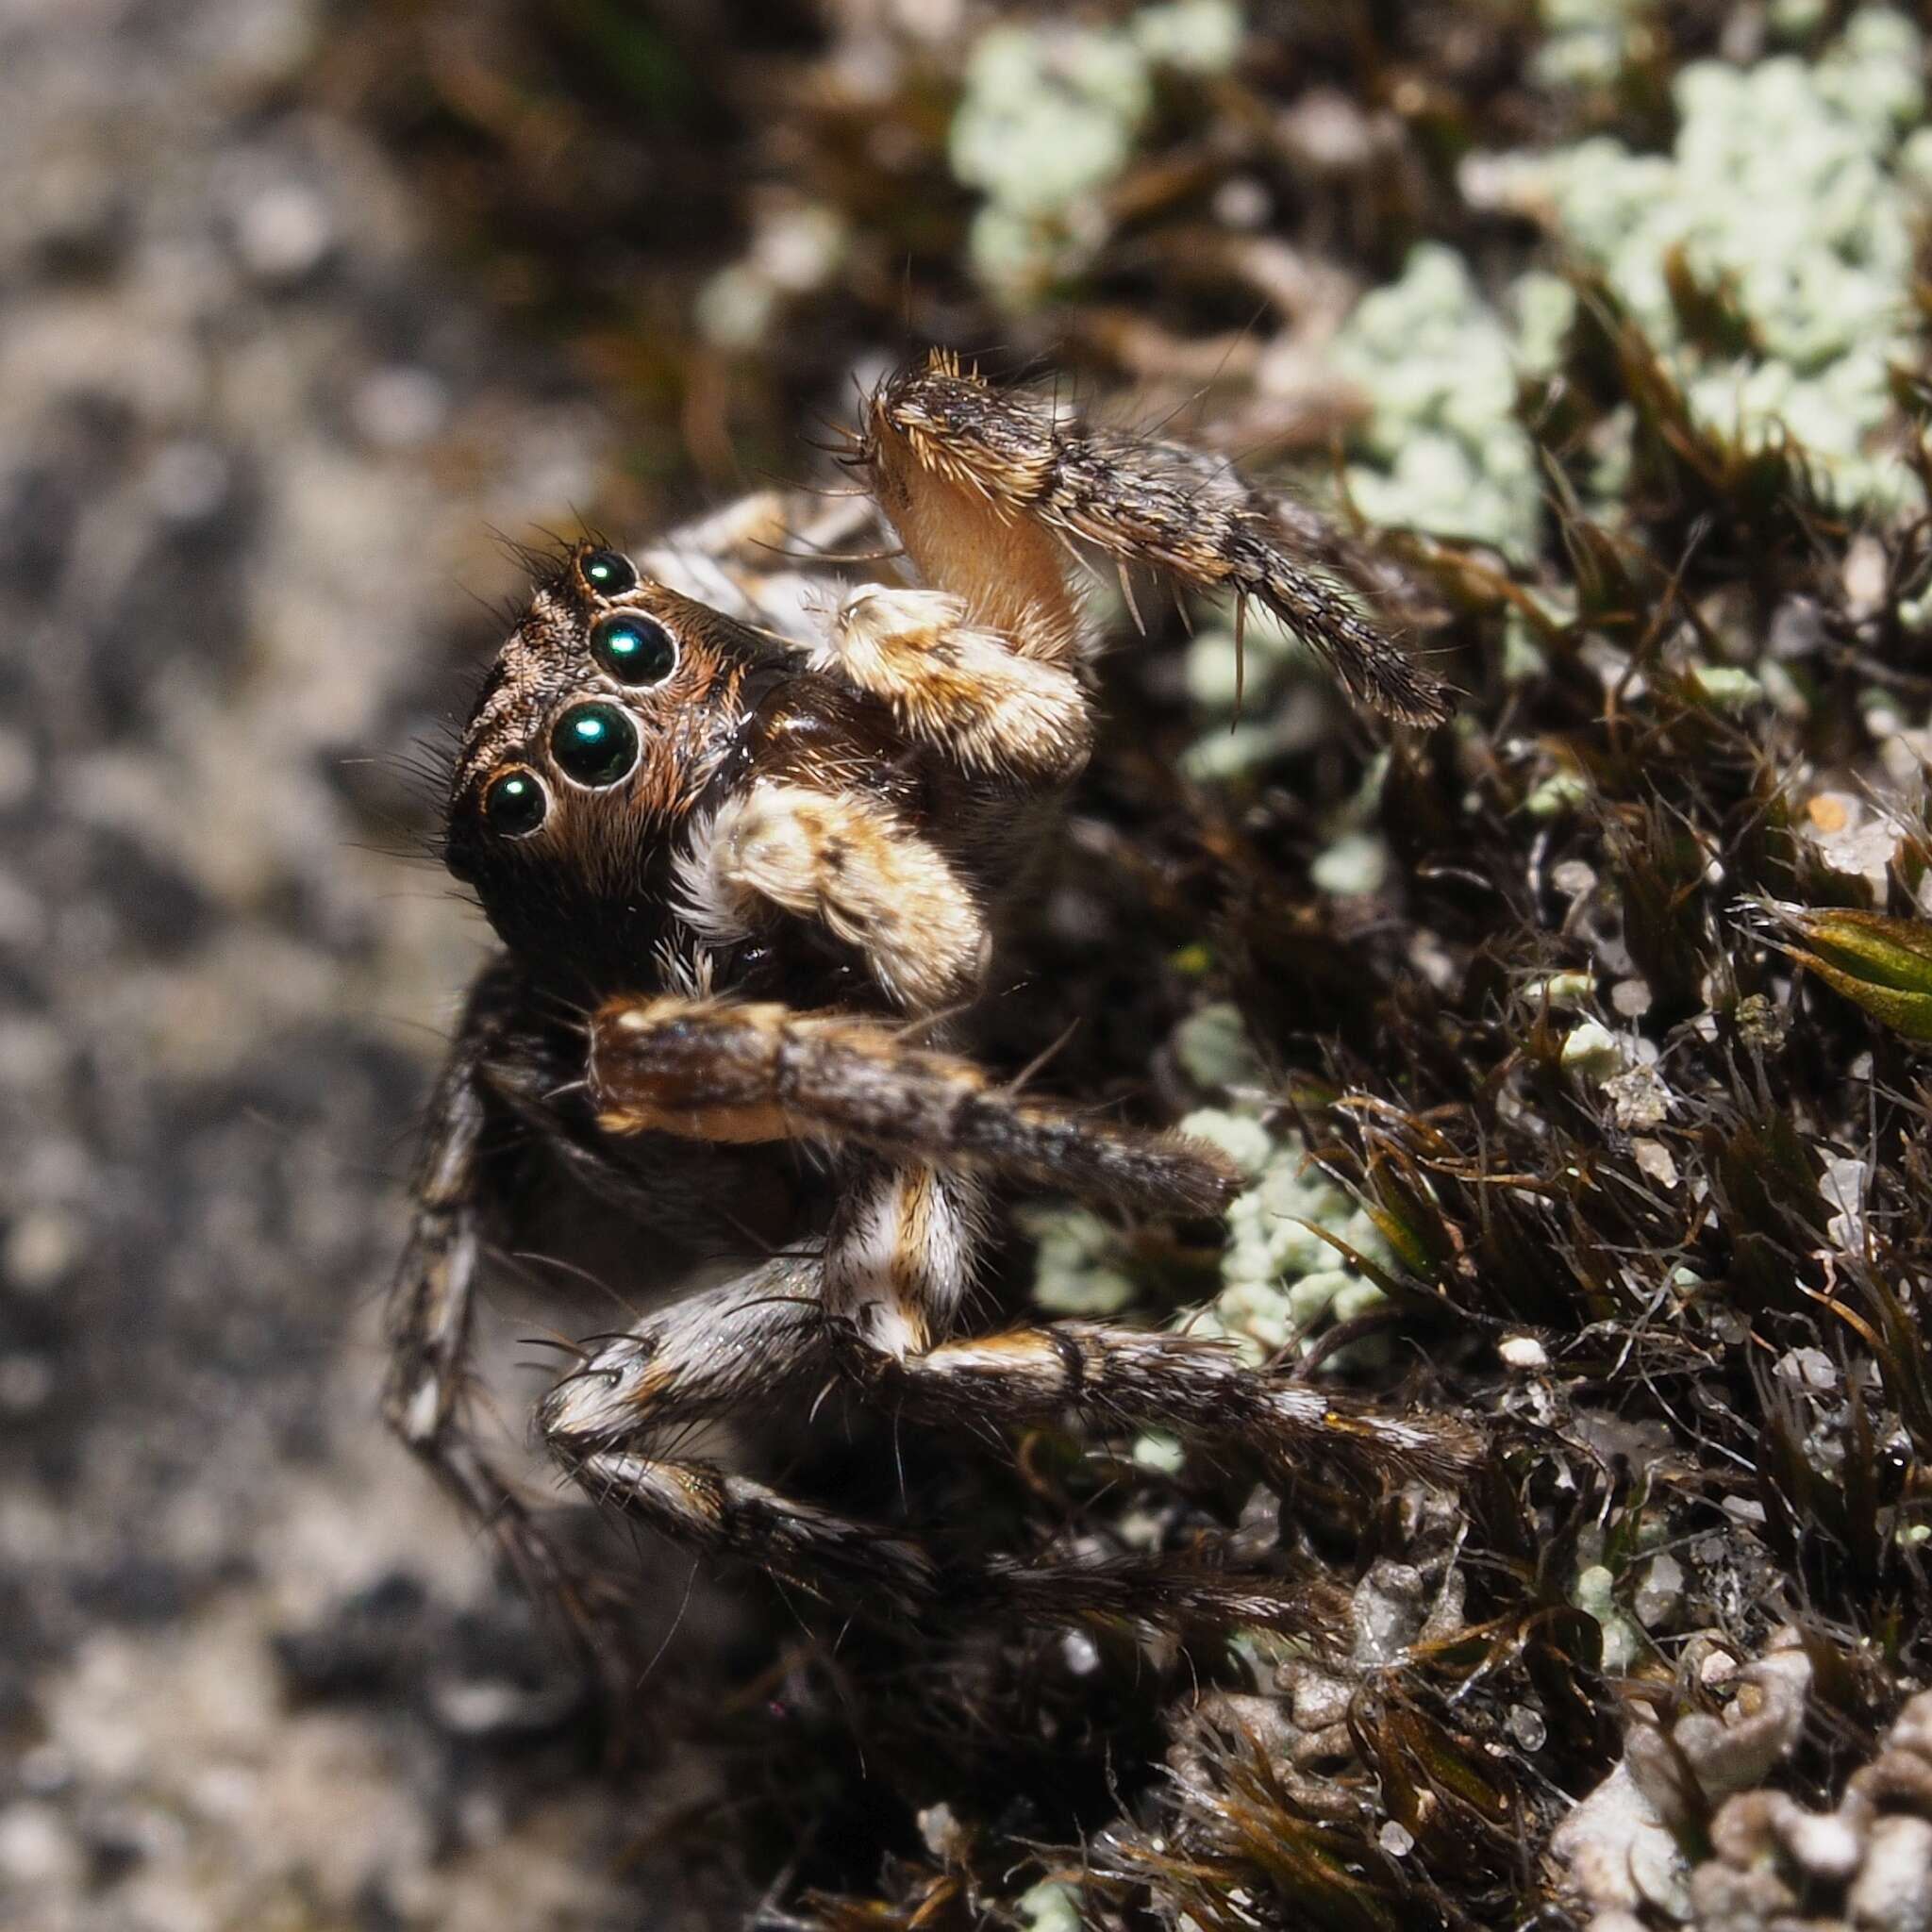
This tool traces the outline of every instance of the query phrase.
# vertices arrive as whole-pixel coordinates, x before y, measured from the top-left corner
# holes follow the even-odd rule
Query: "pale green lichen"
[[[1262,1064],[1233,1006],[1215,1002],[1201,1008],[1175,1031],[1175,1057],[1197,1084],[1230,1093],[1230,1104],[1198,1109],[1182,1120],[1181,1131],[1209,1142],[1227,1155],[1247,1183],[1228,1209],[1219,1292],[1208,1303],[1183,1314],[1175,1324],[1191,1334],[1229,1338],[1252,1363],[1307,1341],[1325,1322],[1349,1320],[1381,1301],[1382,1291],[1316,1229],[1325,1229],[1375,1266],[1389,1266],[1391,1253],[1373,1220],[1342,1189],[1308,1163],[1300,1135],[1269,1124]],[[1020,1209],[1020,1224],[1038,1245],[1033,1293],[1037,1305],[1054,1314],[1115,1314],[1130,1307],[1138,1297],[1124,1241],[1108,1224],[1082,1207],[1036,1202]]]
[[[1818,31],[1828,21],[1830,9],[1826,0],[1772,0],[1767,16],[1767,24],[1773,33],[1785,40],[1802,40]]]
[[[1185,1463],[1185,1448],[1179,1438],[1166,1430],[1151,1429],[1141,1433],[1132,1446],[1131,1457],[1136,1465],[1158,1474],[1173,1475],[1179,1473]]]
[[[1033,1886],[1015,1901],[1017,1912],[1030,1932],[1081,1932],[1085,1922],[1080,1907],[1080,1893],[1074,1887],[1058,1880],[1046,1880]]]
[[[1387,841],[1378,833],[1363,829],[1342,833],[1319,854],[1310,865],[1310,880],[1319,890],[1336,897],[1361,896],[1375,893],[1386,883],[1393,865]]]
[[[1551,820],[1567,816],[1580,808],[1590,798],[1590,787],[1582,774],[1573,771],[1561,771],[1541,781],[1524,799],[1524,809],[1531,817],[1541,820]]]
[[[1697,664],[1690,667],[1690,679],[1699,695],[1714,708],[1729,711],[1740,710],[1763,700],[1766,694],[1764,683],[1748,670],[1738,666]]]
[[[1514,415],[1521,355],[1506,323],[1477,291],[1460,255],[1430,242],[1412,249],[1400,279],[1363,297],[1338,334],[1331,351],[1334,366],[1370,397],[1370,411],[1357,435],[1360,459],[1349,465],[1345,480],[1354,508],[1371,524],[1413,527],[1491,544],[1513,560],[1527,560],[1539,547],[1542,515],[1541,486],[1531,441]],[[1557,325],[1546,282],[1532,291],[1539,354],[1548,356],[1548,337]]]
[[[1060,1203],[1037,1202],[1024,1204],[1016,1210],[1017,1224],[1037,1245],[1033,1299],[1051,1314],[1091,1317],[1117,1314],[1133,1304],[1138,1290],[1131,1276],[1117,1262],[1118,1241],[1112,1229],[1087,1208]]]
[[[1562,1067],[1581,1078],[1600,1085],[1623,1072],[1627,1063],[1623,1044],[1617,1036],[1596,1021],[1585,1021],[1566,1037],[1560,1055]]]
[[[1155,73],[1160,68],[1200,75],[1225,71],[1239,54],[1243,29],[1241,11],[1226,0],[1181,0],[1143,9],[1118,28],[1067,25],[996,25],[980,38],[967,62],[964,90],[949,133],[949,155],[955,177],[987,196],[974,222],[968,244],[975,271],[991,291],[1010,307],[1026,307],[1089,262],[1108,233],[1103,192],[1126,168],[1153,102]]]
[[[1895,423],[1889,367],[1916,354],[1912,295],[1915,238],[1927,211],[1922,176],[1923,41],[1909,19],[1890,8],[1865,8],[1815,63],[1782,55],[1745,68],[1712,59],[1687,64],[1673,86],[1678,130],[1670,154],[1636,153],[1609,137],[1481,164],[1482,199],[1516,207],[1547,220],[1566,252],[1599,272],[1662,355],[1699,423],[1714,434],[1757,448],[1790,435],[1810,454],[1825,491],[1840,508],[1884,511],[1916,500],[1919,487],[1903,457],[1881,444]],[[1753,342],[1748,354],[1715,355],[1689,341],[1668,282],[1673,260],[1745,321]]]
[[[1614,1593],[1616,1579],[1610,1569],[1598,1563],[1583,1570],[1575,1578],[1571,1598],[1577,1607],[1596,1622],[1601,1632],[1602,1668],[1613,1675],[1628,1671],[1649,1648],[1641,1627],[1617,1603]]]
[[[1148,59],[1179,72],[1207,75],[1228,72],[1238,57],[1245,28],[1241,8],[1228,0],[1174,0],[1171,3],[1145,8],[1129,22],[1127,30]]]
[[[1204,783],[1227,780],[1274,758],[1305,747],[1317,726],[1307,713],[1279,702],[1283,688],[1295,677],[1320,681],[1325,677],[1314,654],[1295,633],[1257,603],[1248,605],[1239,654],[1232,627],[1209,618],[1198,625],[1185,659],[1188,687],[1195,704],[1216,721],[1181,757],[1182,769],[1191,779]],[[1241,721],[1230,724],[1239,692],[1241,708]],[[1346,588],[1336,584],[1337,592],[1349,599]]]
[[[701,335],[714,346],[738,353],[756,348],[767,340],[784,306],[822,289],[843,264],[849,237],[843,216],[834,208],[818,203],[784,201],[769,209],[758,222],[746,255],[718,271],[698,290],[692,315]]]
[[[1131,39],[1118,33],[1003,25],[991,29],[976,43],[967,67],[964,95],[951,129],[949,151],[954,173],[961,182],[984,191],[995,205],[1015,214],[1051,215],[1115,177],[1130,157],[1134,136],[1152,101],[1148,63]]]
[[[1604,87],[1615,80],[1629,61],[1650,8],[1646,0],[1545,0],[1541,10],[1546,36],[1530,63],[1533,76],[1543,85],[1557,87]]]
[[[1255,1362],[1304,1340],[1327,1318],[1346,1319],[1342,1307],[1359,1313],[1380,1298],[1380,1290],[1347,1264],[1345,1257],[1316,1230],[1324,1228],[1377,1265],[1392,1258],[1371,1217],[1342,1190],[1308,1163],[1301,1136],[1292,1132],[1264,1133],[1268,1150],[1255,1162],[1257,1122],[1241,1113],[1213,1108],[1191,1114],[1182,1130],[1215,1141],[1237,1158],[1251,1180],[1227,1211],[1228,1241],[1222,1259],[1222,1291],[1208,1307],[1190,1317],[1185,1324],[1191,1333],[1227,1336]]]
[[[1574,287],[1561,276],[1543,270],[1530,270],[1517,279],[1509,290],[1509,308],[1515,324],[1514,358],[1517,368],[1527,375],[1554,375],[1561,365],[1567,338],[1575,319],[1577,303]]]
[[[1523,991],[1524,999],[1532,1006],[1576,1008],[1589,1004],[1594,998],[1596,987],[1594,975],[1585,972],[1570,972],[1551,974],[1525,984]]]
[[[1174,1031],[1174,1056],[1190,1079],[1202,1089],[1257,1085],[1266,1081],[1266,1070],[1250,1039],[1239,1008],[1230,1002],[1210,1002],[1184,1019]]]

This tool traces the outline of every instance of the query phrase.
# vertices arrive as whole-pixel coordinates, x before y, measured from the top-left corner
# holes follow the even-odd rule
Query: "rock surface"
[[[483,1551],[376,1424],[382,1291],[398,1240],[412,1124],[453,1004],[483,941],[416,843],[427,804],[399,754],[432,734],[493,629],[475,604],[517,586],[489,535],[587,499],[603,451],[584,398],[441,287],[408,186],[358,129],[298,104],[291,82],[325,24],[306,0],[14,0],[0,18],[0,1919],[34,1932],[175,1932],[275,1925],[600,1926],[639,1923],[616,1854],[652,1807],[590,1773],[557,1717],[549,1652],[491,1577]],[[653,1923],[678,1923],[675,1900],[659,1890]]]

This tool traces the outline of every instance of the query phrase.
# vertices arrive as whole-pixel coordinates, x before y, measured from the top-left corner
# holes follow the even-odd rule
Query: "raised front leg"
[[[1230,595],[1260,602],[1307,641],[1355,698],[1397,720],[1431,726],[1446,721],[1452,707],[1446,689],[1357,613],[1346,592],[1301,562],[1269,500],[1230,467],[1174,442],[1088,428],[1075,414],[1040,398],[994,389],[939,358],[930,366],[895,375],[874,393],[867,408],[858,462],[927,582],[962,598],[974,621],[1010,635],[1024,653],[1064,662],[1077,643],[1058,543],[1083,542],[1127,565],[1148,565],[1191,586]]]

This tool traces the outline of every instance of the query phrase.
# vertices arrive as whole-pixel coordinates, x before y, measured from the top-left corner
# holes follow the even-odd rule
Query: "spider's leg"
[[[914,741],[936,748],[971,773],[1037,786],[1069,781],[1086,762],[1094,736],[1091,704],[1078,675],[1064,662],[1023,653],[1000,633],[974,625],[962,600],[945,591],[861,585],[848,591],[813,662],[891,706],[901,730]]]
[[[910,1609],[931,1593],[934,1565],[916,1545],[879,1527],[798,1501],[690,1453],[681,1440],[692,1427],[766,1401],[775,1388],[824,1358],[818,1261],[776,1260],[646,1318],[627,1334],[605,1341],[549,1392],[540,1408],[540,1426],[554,1456],[587,1493],[685,1544],[743,1557],[810,1591],[833,1581]]]
[[[890,1202],[862,1192],[836,1236],[838,1280],[827,1277],[818,1257],[777,1261],[647,1318],[629,1333],[605,1341],[552,1391],[540,1410],[541,1428],[561,1465],[590,1496],[691,1547],[738,1557],[866,1617],[922,1615],[1020,1617],[1057,1624],[1111,1615],[1159,1623],[1273,1623],[1293,1614],[1293,1600],[1269,1579],[1166,1560],[1102,1564],[1004,1559],[941,1565],[909,1537],[783,1494],[695,1455],[683,1440],[695,1427],[766,1402],[776,1387],[827,1362],[824,1341],[862,1331],[872,1351],[891,1357],[925,1344],[924,1332],[897,1325],[909,1308],[920,1321],[948,1319],[968,1280],[975,1238],[976,1196],[959,1175],[905,1169]]]
[[[1175,1215],[1219,1214],[1240,1187],[1234,1169],[1212,1145],[1180,1136],[1133,1130],[994,1085],[973,1060],[917,1045],[905,1029],[873,1019],[755,1004],[666,996],[606,1006],[592,1020],[589,1082],[602,1126],[614,1133],[658,1131],[729,1142],[807,1138],[875,1149],[891,1158],[1018,1176],[1104,1203]]]
[[[1024,392],[1005,391],[938,361],[893,376],[872,396],[865,412],[863,458],[878,499],[930,584],[963,596],[974,620],[1030,639],[1042,625],[1022,607],[1046,596],[1037,583],[1047,561],[1060,571],[1055,534],[1128,564],[1148,565],[1193,587],[1265,605],[1322,656],[1353,697],[1397,720],[1440,725],[1452,710],[1448,691],[1357,613],[1347,592],[1306,564],[1273,504],[1231,468],[1173,442],[1091,428],[1074,414]],[[1066,608],[1063,583],[1059,601],[1037,604],[1049,614]]]
[[[466,1411],[467,1372],[476,1279],[483,1243],[480,1156],[490,1114],[481,1074],[500,1018],[495,969],[489,970],[474,991],[446,1069],[436,1091],[415,1183],[412,1224],[392,1289],[389,1315],[391,1359],[383,1412],[391,1428],[472,1519],[488,1529],[534,1601],[558,1605],[584,1651],[600,1654],[597,1633],[608,1611],[536,1523],[526,1502],[478,1443]]]
[[[943,1340],[959,1294],[949,1279],[972,1210],[960,1205],[958,1178],[924,1165],[879,1165],[846,1193],[827,1244],[825,1299],[842,1362],[862,1386],[921,1418],[953,1424],[1038,1421],[1072,1410],[1105,1427],[1165,1426],[1191,1437],[1234,1441],[1276,1469],[1324,1452],[1364,1464],[1444,1478],[1468,1468],[1480,1447],[1474,1434],[1450,1418],[1407,1419],[1251,1369],[1223,1341],[1106,1323],[1064,1322],[1022,1326],[979,1339]]]
[[[976,989],[989,957],[990,938],[975,896],[938,848],[905,825],[890,807],[858,791],[839,794],[762,779],[698,824],[677,863],[678,911],[687,924],[708,940],[727,941],[747,937],[779,911],[812,920],[859,951],[881,990],[901,1006],[928,1009],[970,996]]]

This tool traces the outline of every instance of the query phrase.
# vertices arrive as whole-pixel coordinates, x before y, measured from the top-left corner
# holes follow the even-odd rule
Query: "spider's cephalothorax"
[[[689,1541],[738,1554],[807,1585],[860,1584],[874,1606],[922,1607],[940,1572],[924,1544],[789,1497],[688,1454],[688,1424],[754,1402],[782,1380],[832,1369],[912,1414],[1018,1420],[1060,1412],[1234,1437],[1274,1461],[1352,1442],[1418,1464],[1456,1457],[1456,1428],[1378,1415],[1243,1368],[1225,1349],[1172,1333],[1079,1322],[956,1338],[991,1183],[1019,1180],[1144,1215],[1216,1215],[1237,1185],[1224,1158],[1205,1143],[1122,1127],[1000,1085],[963,1052],[1006,920],[1091,742],[1092,644],[1066,567],[1074,544],[1272,607],[1321,650],[1351,691],[1401,720],[1430,724],[1447,714],[1442,691],[1292,558],[1265,500],[1235,475],[1179,446],[1092,431],[1045,401],[991,388],[942,359],[888,381],[868,402],[848,459],[904,553],[903,582],[816,583],[721,564],[735,548],[755,555],[785,527],[760,499],[637,558],[584,543],[546,575],[481,691],[456,760],[446,835],[450,868],[475,890],[506,948],[479,979],[438,1097],[395,1306],[391,1419],[538,1584],[574,1593],[550,1543],[466,1426],[463,1368],[478,1254],[506,1149],[525,1148],[569,1172],[647,1243],[741,1231],[784,1171],[788,1253],[587,1348],[539,1409],[543,1441],[586,1492]],[[1265,1615],[1264,1598],[1224,1576],[1018,1562],[954,1583],[968,1595],[1048,1615],[1103,1608]]]
[[[674,909],[695,833],[753,781],[865,797],[906,810],[917,787],[897,750],[890,710],[874,699],[812,670],[797,649],[645,577],[613,550],[581,545],[539,588],[482,691],[458,756],[445,844],[450,870],[475,890],[505,944],[528,971],[579,999],[635,988],[660,948],[675,944]],[[742,983],[755,953],[750,931],[730,953],[732,981]]]

